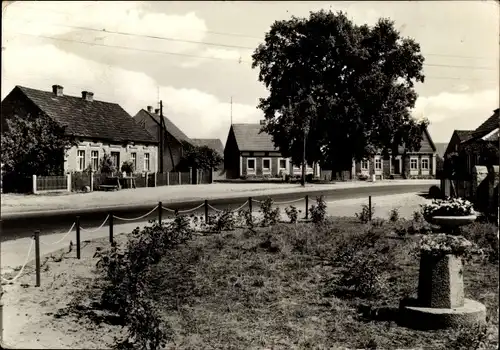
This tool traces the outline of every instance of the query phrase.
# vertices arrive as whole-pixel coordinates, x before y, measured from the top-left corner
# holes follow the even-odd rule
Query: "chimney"
[[[94,96],[93,92],[83,91],[82,92],[82,99],[84,99],[84,100],[92,102],[93,100],[93,94]]]
[[[56,96],[63,96],[63,87],[59,85],[53,85],[52,88],[53,94]]]
[[[260,120],[260,125],[265,125],[265,120]]]
[[[155,114],[159,114],[160,110],[161,109],[157,108],[155,110]]]
[[[150,113],[152,113],[153,109],[153,107],[151,106],[147,106],[147,111]]]

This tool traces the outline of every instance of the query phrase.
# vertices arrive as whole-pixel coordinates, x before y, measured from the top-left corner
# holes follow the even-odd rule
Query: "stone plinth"
[[[461,258],[450,254],[438,257],[427,254],[422,254],[420,260],[418,295],[418,299],[421,306],[433,308],[454,308],[464,306],[463,262]]]
[[[486,307],[482,304],[473,300],[464,298],[463,269],[462,258],[450,254],[438,257],[422,253],[420,262],[418,295],[418,299],[404,299],[400,305],[400,320],[402,325],[416,329],[439,329],[451,327],[471,326],[477,323],[486,323]]]

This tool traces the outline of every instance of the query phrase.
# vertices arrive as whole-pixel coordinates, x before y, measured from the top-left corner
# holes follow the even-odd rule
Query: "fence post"
[[[158,215],[159,223],[161,226],[162,222],[162,202],[160,201],[158,205]]]
[[[113,212],[110,212],[109,215],[109,239],[110,243],[113,243]]]
[[[157,187],[157,172],[155,172],[154,175],[154,187]]]
[[[148,176],[148,172],[145,172],[145,187],[148,187],[148,178],[149,180]]]
[[[205,200],[204,206],[205,208],[205,222],[208,223],[208,200]]]
[[[189,167],[189,184],[193,184],[193,168],[191,167]]]
[[[71,173],[68,173],[67,176],[67,191],[70,192],[71,192],[72,188],[71,179]]]
[[[94,172],[92,169],[90,172],[90,190],[92,193],[94,186]]]
[[[309,198],[307,194],[305,197],[305,219],[307,220],[309,218],[309,214],[308,210]]]
[[[248,197],[249,212],[250,216],[250,221],[253,222],[252,207],[252,197]]]
[[[81,248],[80,243],[80,216],[76,216],[76,245],[77,259],[80,259],[81,257],[80,252]]]
[[[36,230],[34,234],[35,244],[35,255],[36,275],[36,287],[40,287],[41,283],[41,279],[40,254],[40,231]]]
[[[372,219],[372,198],[370,194],[369,199],[369,221],[373,220]]]
[[[166,185],[169,186],[170,171],[169,173],[167,170],[166,175]]]
[[[178,181],[180,186],[182,183],[182,181],[181,172],[178,172]]]
[[[32,188],[33,194],[37,194],[37,177],[38,176],[34,175],[32,177]]]

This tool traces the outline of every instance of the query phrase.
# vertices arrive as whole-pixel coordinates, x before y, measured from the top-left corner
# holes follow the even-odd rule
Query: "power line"
[[[252,63],[243,59],[234,60],[225,58],[205,56],[196,55],[192,54],[176,53],[167,51],[163,51],[147,49],[132,48],[127,46],[113,45],[94,43],[72,39],[60,38],[49,36],[15,32],[14,34],[24,35],[34,37],[43,38],[60,41],[71,42],[94,46],[113,48],[126,50],[160,54],[187,57],[193,58],[212,59],[226,61],[235,61],[248,63]],[[489,70],[493,71],[497,70],[496,68],[479,66],[455,65],[425,63],[422,65],[432,67],[453,68],[472,69],[485,70]]]

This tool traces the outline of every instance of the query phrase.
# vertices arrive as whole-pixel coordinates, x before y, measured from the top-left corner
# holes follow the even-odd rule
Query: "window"
[[[91,151],[91,162],[92,170],[94,171],[98,170],[99,166],[99,151]]]
[[[247,158],[247,173],[255,173],[256,169],[256,162],[255,158]]]
[[[263,158],[262,160],[262,164],[263,172],[267,172],[267,173],[271,171],[271,159],[267,158]]]
[[[429,170],[429,159],[425,158],[424,158],[422,159],[421,160],[421,169],[424,170]]]
[[[131,160],[133,165],[134,171],[137,169],[137,154],[136,152],[132,152],[131,155]]]
[[[376,158],[375,161],[375,170],[382,170],[382,162],[381,158]]]
[[[150,169],[150,155],[149,153],[145,153],[144,156],[144,169],[145,171],[149,171]]]
[[[115,166],[117,170],[119,170],[118,168],[120,165],[120,153],[118,152],[110,152],[111,157],[113,165]]]
[[[418,159],[416,158],[411,158],[410,161],[410,169],[413,170],[418,170]]]
[[[280,159],[279,161],[279,165],[280,169],[286,169],[287,167],[287,160],[285,159]]]
[[[364,170],[368,170],[368,161],[366,160],[362,160],[361,163],[361,169]]]
[[[78,150],[77,153],[77,167],[79,171],[83,171],[85,168],[85,151],[83,150]]]

